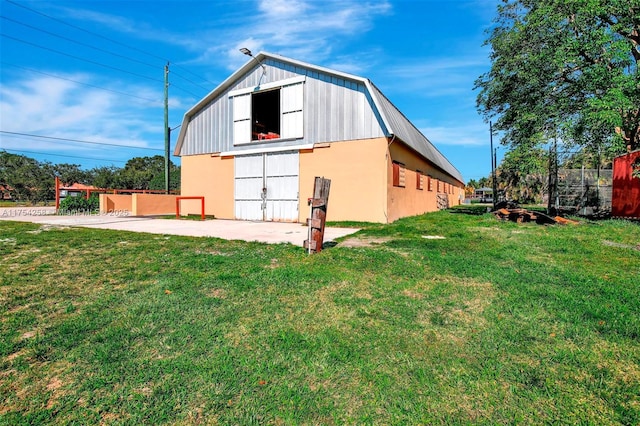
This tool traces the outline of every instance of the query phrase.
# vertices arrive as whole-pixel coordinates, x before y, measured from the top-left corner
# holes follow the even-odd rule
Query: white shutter
[[[281,90],[282,117],[281,134],[282,138],[303,138],[303,107],[304,99],[303,82],[291,85],[283,86]]]
[[[251,94],[245,94],[232,97],[233,109],[233,145],[247,143],[251,142]]]

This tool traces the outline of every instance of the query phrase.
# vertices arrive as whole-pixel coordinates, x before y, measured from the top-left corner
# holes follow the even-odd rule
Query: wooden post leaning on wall
[[[309,199],[309,204],[311,208],[311,216],[308,220],[309,234],[309,239],[304,241],[304,247],[310,253],[317,253],[322,250],[328,202],[331,180],[319,177],[315,177],[314,190],[313,198]]]

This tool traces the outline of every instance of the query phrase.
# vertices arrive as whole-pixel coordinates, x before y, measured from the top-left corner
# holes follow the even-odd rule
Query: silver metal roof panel
[[[334,79],[341,79],[363,84],[366,88],[376,110],[373,111],[382,127],[382,133],[389,137],[395,137],[440,169],[459,181],[464,182],[462,175],[445,157],[382,93],[371,81],[365,78],[303,62],[278,55],[260,51],[255,57],[260,63],[270,59],[282,62],[291,66],[290,71],[296,73],[302,73],[306,70],[319,76],[325,75]],[[242,78],[254,70],[257,62],[252,58],[185,113],[175,149],[174,155],[180,155],[182,147],[190,120],[232,87]]]

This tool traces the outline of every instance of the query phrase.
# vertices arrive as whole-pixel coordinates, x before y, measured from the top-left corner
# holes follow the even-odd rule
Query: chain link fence
[[[554,206],[558,212],[578,214],[588,216],[599,214],[605,214],[611,211],[613,170],[607,169],[566,169],[558,168],[555,182],[556,194],[552,196],[552,203],[549,203],[550,190],[545,191],[544,200],[545,204]]]

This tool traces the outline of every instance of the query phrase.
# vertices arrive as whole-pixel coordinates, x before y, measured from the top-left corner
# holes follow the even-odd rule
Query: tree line
[[[55,196],[54,182],[56,175],[60,180],[62,185],[66,186],[78,183],[104,188],[147,190],[161,190],[165,189],[164,157],[159,155],[148,157],[136,157],[129,160],[123,168],[112,166],[101,166],[84,171],[79,164],[64,163],[54,164],[46,161],[42,162],[26,156],[0,151],[0,184],[10,189],[11,199],[38,202],[52,200]],[[180,167],[170,161],[170,190],[180,190]]]
[[[540,147],[520,147],[513,148],[507,152],[501,162],[496,169],[496,184],[498,191],[502,193],[507,200],[525,204],[542,202],[543,197],[548,190],[548,182],[550,170],[550,163],[553,159],[554,154]],[[596,155],[586,147],[575,152],[565,153],[558,160],[558,169],[575,169],[610,170],[613,166],[613,158],[609,156]],[[467,182],[466,189],[466,197],[472,197],[476,189],[484,187],[493,188],[493,176],[488,176],[477,180],[472,179]]]
[[[620,153],[640,149],[640,0],[503,0],[498,7],[496,17],[485,44],[491,47],[491,69],[476,80],[478,110],[501,136],[502,142],[510,151],[506,160],[512,163],[510,167],[521,174],[539,169],[545,162],[544,154],[550,146],[558,146],[560,150],[580,150],[598,161],[609,160]]]

